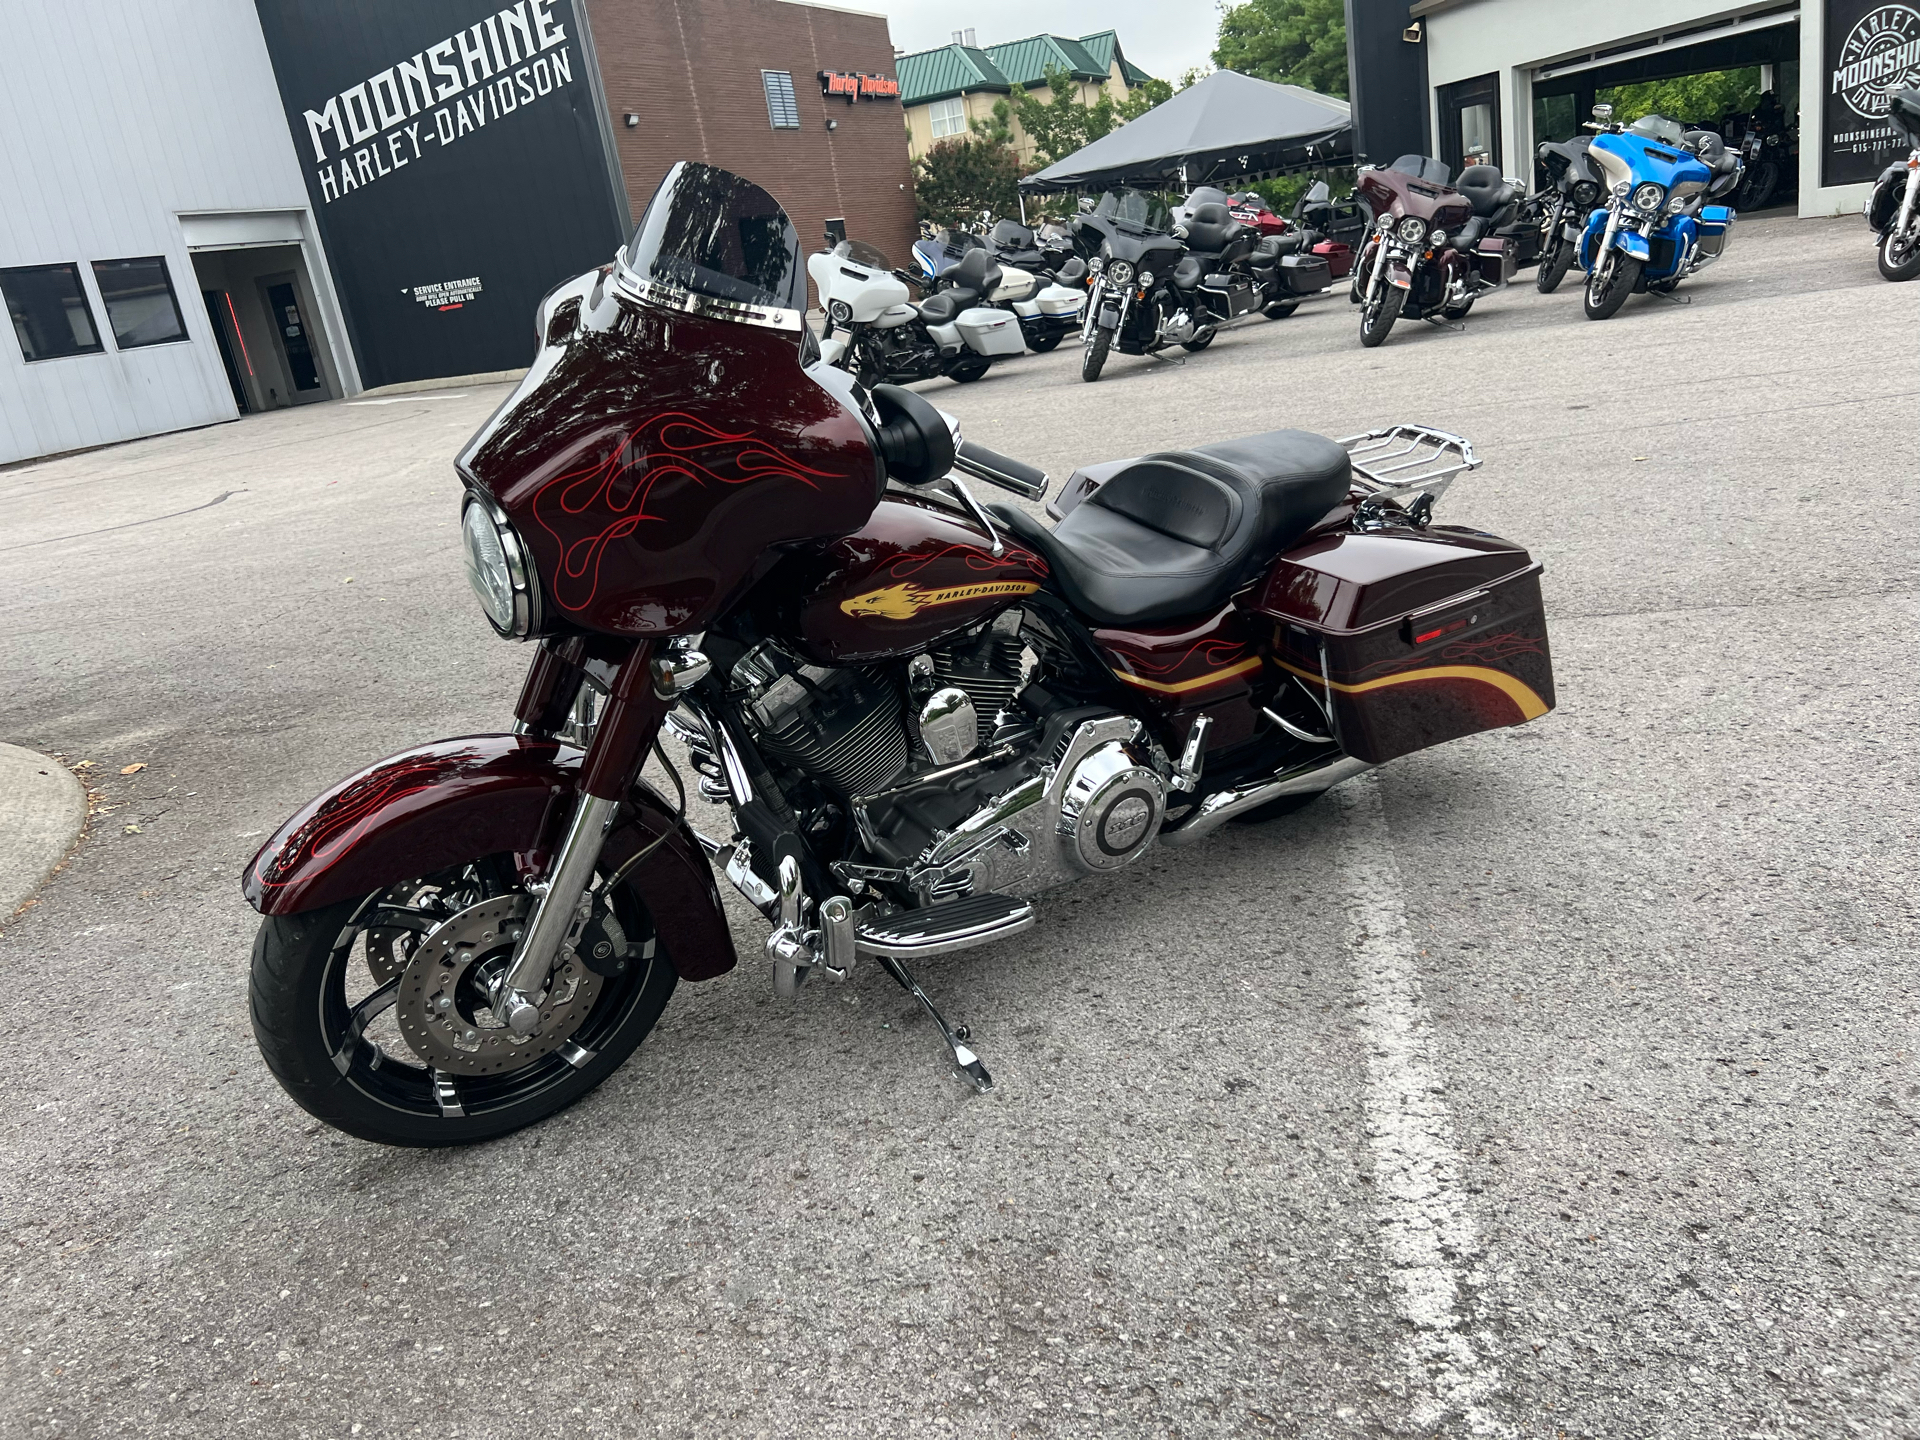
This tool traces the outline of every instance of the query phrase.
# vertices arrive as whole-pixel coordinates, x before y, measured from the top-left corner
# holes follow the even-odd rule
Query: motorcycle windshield
[[[796,231],[779,203],[762,187],[704,162],[676,162],[655,194],[621,259],[621,278],[628,287],[649,301],[737,322],[800,331],[805,301],[805,275]]]
[[[1672,120],[1656,114],[1649,114],[1633,122],[1628,128],[1628,132],[1666,145],[1677,146],[1682,144],[1686,133],[1684,127]]]
[[[888,257],[876,247],[866,242],[857,240],[845,240],[836,245],[832,253],[837,257],[846,259],[855,264],[883,271],[891,271],[893,267]]]
[[[1164,234],[1170,231],[1172,222],[1169,210],[1156,196],[1138,190],[1122,190],[1104,193],[1095,209],[1094,214],[1120,228],[1136,234]]]

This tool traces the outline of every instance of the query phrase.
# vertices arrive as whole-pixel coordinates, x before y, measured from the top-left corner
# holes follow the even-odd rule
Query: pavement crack
[[[237,490],[224,491],[210,501],[186,509],[144,519],[72,534],[45,538],[12,546],[0,547],[1,554],[35,546],[87,537],[141,526],[193,513],[217,506],[238,493],[247,493],[247,486]]]

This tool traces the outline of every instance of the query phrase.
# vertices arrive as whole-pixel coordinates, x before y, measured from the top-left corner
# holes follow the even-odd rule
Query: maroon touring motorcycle
[[[1388,164],[1360,170],[1356,191],[1377,219],[1354,269],[1351,297],[1362,306],[1361,343],[1370,349],[1383,343],[1398,318],[1462,322],[1480,295],[1508,283],[1518,260],[1511,240],[1494,232],[1515,223],[1521,193],[1491,165],[1468,166],[1449,186],[1447,165],[1430,157],[1407,154]]]
[[[509,732],[442,740],[384,760],[311,801],[246,866],[244,894],[263,915],[250,977],[253,1028],[269,1067],[300,1106],[347,1133],[392,1144],[447,1145],[494,1137],[554,1112],[607,1079],[652,1029],[678,981],[715,979],[737,964],[715,870],[771,922],[764,948],[780,993],[874,962],[926,1007],[964,1078],[989,1090],[987,1068],[909,974],[907,963],[1009,936],[1035,923],[1034,896],[1074,878],[1124,870],[1154,845],[1193,844],[1228,820],[1260,820],[1298,807],[1347,777],[1425,746],[1542,716],[1555,702],[1537,565],[1519,545],[1430,520],[1434,496],[1476,459],[1460,438],[1405,425],[1342,442],[1283,430],[1076,471],[1044,525],[1016,506],[979,504],[952,470],[1036,499],[1047,477],[970,443],[924,398],[813,362],[801,251],[788,217],[766,191],[712,166],[674,167],[616,263],[561,285],[540,304],[531,372],[459,454],[467,571],[498,634],[537,643]],[[717,841],[691,829],[677,769],[672,800],[641,779],[664,729],[684,746],[703,796],[728,806],[733,832]]]

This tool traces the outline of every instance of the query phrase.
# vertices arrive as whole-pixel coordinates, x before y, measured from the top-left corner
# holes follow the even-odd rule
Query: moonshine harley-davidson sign
[[[368,386],[523,367],[526,363],[526,317],[556,281],[592,267],[624,238],[574,0],[255,0],[362,381]]]
[[[1837,185],[1873,180],[1889,158],[1907,147],[1886,120],[1890,98],[1896,90],[1920,85],[1920,10],[1915,4],[1865,0],[1827,0],[1825,19],[1822,184]]]

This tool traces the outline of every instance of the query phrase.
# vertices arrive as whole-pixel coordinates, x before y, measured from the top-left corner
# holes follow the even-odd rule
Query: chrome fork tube
[[[1611,266],[1612,243],[1618,231],[1621,217],[1621,205],[1617,202],[1609,206],[1607,223],[1594,260],[1594,269],[1597,273],[1603,265]]]
[[[551,871],[545,892],[540,895],[527,926],[524,939],[502,984],[495,1010],[516,1035],[530,1035],[540,1020],[538,997],[547,987],[548,977],[577,923],[586,917],[579,914],[608,829],[619,809],[620,801],[581,793],[579,804]]]
[[[1386,271],[1390,263],[1386,238],[1384,232],[1374,248],[1372,268],[1370,275],[1366,303],[1370,306],[1378,302],[1381,287],[1385,282]]]

